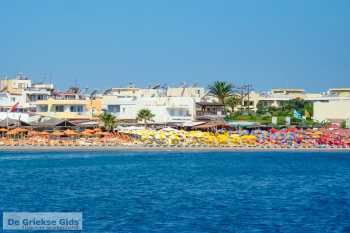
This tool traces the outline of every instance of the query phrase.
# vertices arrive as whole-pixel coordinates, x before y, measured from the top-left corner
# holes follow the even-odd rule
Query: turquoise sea
[[[174,152],[82,152],[22,152],[14,153],[0,152],[0,211],[43,212],[83,212],[84,232],[227,232],[350,232],[350,153],[309,153],[299,152],[295,153],[241,152],[192,152],[188,153]]]

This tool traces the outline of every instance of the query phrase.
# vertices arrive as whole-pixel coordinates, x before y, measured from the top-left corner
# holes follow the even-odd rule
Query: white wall
[[[143,108],[149,109],[155,116],[153,120],[157,123],[176,122],[184,122],[194,120],[195,102],[194,98],[188,97],[162,97],[158,98],[143,98],[139,100],[138,107],[139,110]],[[174,110],[178,113],[183,112],[188,112],[188,115],[184,115],[180,116],[178,114],[174,115],[171,115],[172,110]]]
[[[334,100],[336,101],[322,102],[315,102],[314,105],[314,119],[318,121],[329,120],[343,120],[350,119],[350,100]]]
[[[26,122],[28,122],[30,117],[28,113],[12,113],[0,112],[0,120],[3,120],[7,118],[7,117],[12,119],[19,120]]]
[[[107,95],[102,97],[102,105],[103,109],[107,109],[109,105],[120,105],[120,113],[114,113],[114,115],[120,119],[136,119],[138,111],[142,109],[148,109],[156,116],[152,119],[157,123],[176,122],[185,122],[194,119],[194,113],[195,103],[194,98],[186,97],[140,97],[136,99],[126,98],[119,98],[116,96]],[[188,112],[188,115],[183,113]]]

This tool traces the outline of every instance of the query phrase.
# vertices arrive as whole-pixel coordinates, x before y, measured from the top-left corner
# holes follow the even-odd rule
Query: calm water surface
[[[0,211],[38,211],[42,212],[63,211],[73,212],[82,211],[84,218],[84,232],[162,232],[166,233],[177,232],[350,232],[350,153],[226,153],[130,152],[91,153],[85,152],[26,153],[0,153]]]

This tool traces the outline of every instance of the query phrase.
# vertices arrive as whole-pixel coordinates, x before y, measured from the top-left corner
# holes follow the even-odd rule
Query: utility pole
[[[244,101],[245,97],[247,97],[248,107],[248,113],[250,113],[250,93],[252,90],[252,85],[250,84],[243,84],[242,86],[238,87],[240,95],[241,104],[240,111],[242,115],[244,108],[245,110],[245,105]]]
[[[240,91],[241,101],[240,113],[242,114],[243,113],[244,103],[244,86],[240,86],[242,87],[239,87]]]
[[[247,86],[247,91],[248,105],[248,114],[250,114],[250,93],[252,89],[252,85],[250,84],[245,85]]]

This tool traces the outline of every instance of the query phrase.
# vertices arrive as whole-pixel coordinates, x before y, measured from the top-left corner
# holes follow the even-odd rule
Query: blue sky
[[[177,86],[183,82],[190,84],[197,82],[205,86],[216,80],[230,81],[235,84],[250,83],[258,90],[264,90],[273,87],[289,87],[304,88],[311,91],[318,91],[333,87],[350,86],[350,0],[284,0],[244,0],[238,1],[230,0],[204,1],[185,0],[111,1],[86,1],[70,0],[48,1],[24,1],[9,0],[0,2],[0,76],[11,76],[19,72],[25,73],[36,81],[52,81],[61,89],[77,83],[82,87],[97,88],[105,88],[127,85],[130,81],[140,86],[159,83]]]

